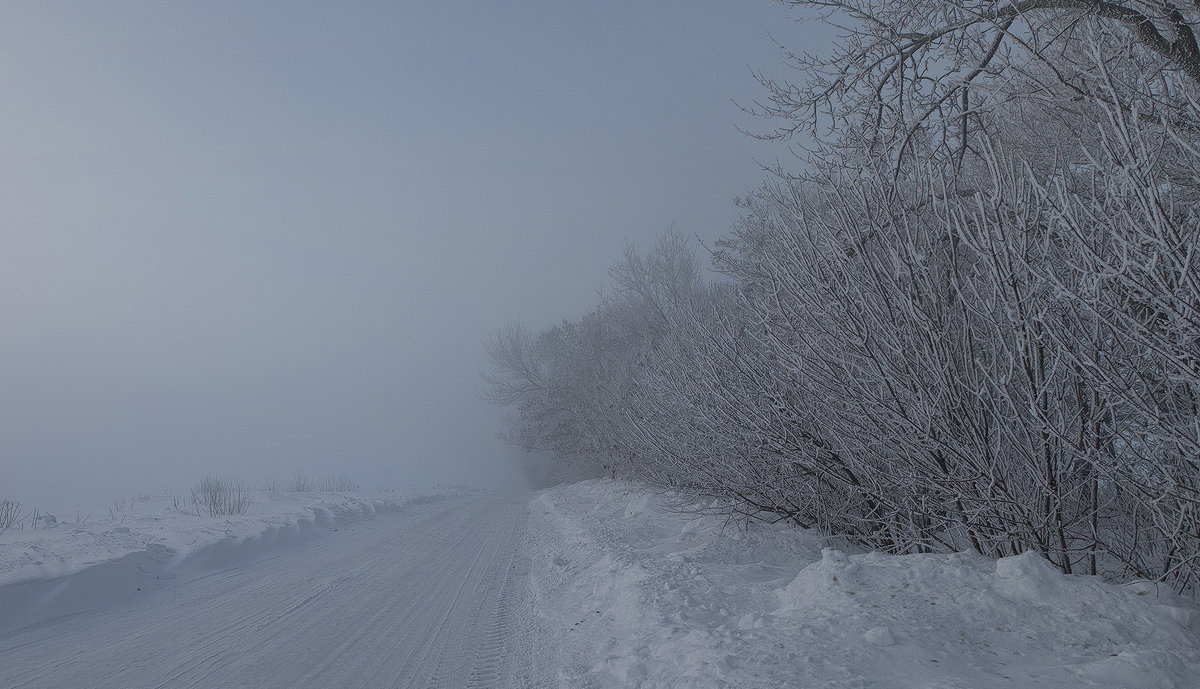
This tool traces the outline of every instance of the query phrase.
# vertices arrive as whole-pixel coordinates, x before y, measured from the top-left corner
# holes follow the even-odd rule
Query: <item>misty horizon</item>
[[[5,135],[1,313],[7,332],[0,347],[0,487],[28,504],[65,491],[93,501],[141,491],[180,490],[207,472],[246,478],[348,472],[368,486],[440,482],[517,486],[523,483],[497,437],[499,412],[479,399],[478,371],[488,365],[482,343],[504,323],[518,319],[539,326],[590,308],[627,240],[646,247],[666,227],[712,242],[737,216],[732,201],[765,178],[756,155],[771,160],[779,154],[738,131],[760,126],[736,106],[759,95],[749,68],[771,69],[779,60],[767,30],[778,33],[784,12],[763,2],[732,6],[714,2],[574,8],[552,3],[418,7],[26,5],[6,10],[1,122]]]

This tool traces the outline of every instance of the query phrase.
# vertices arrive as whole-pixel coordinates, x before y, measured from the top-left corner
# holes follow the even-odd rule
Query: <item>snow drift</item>
[[[1093,577],[1064,576],[1034,553],[994,561],[968,553],[891,556],[877,553],[849,554],[825,547],[817,535],[780,526],[730,524],[720,517],[697,517],[674,508],[686,498],[609,481],[593,481],[544,491],[530,503],[533,606],[558,655],[561,685],[584,687],[937,687],[1068,687],[1176,688],[1200,686],[1200,616],[1195,605],[1148,584],[1114,585]]]

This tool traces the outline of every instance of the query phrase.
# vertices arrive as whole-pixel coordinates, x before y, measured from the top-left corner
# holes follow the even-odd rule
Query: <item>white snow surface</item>
[[[528,660],[534,651],[520,621],[511,618],[528,586],[518,546],[526,517],[525,497],[462,492],[429,500],[412,500],[400,510],[342,528],[316,526],[310,535],[268,546],[256,539],[229,546],[202,549],[179,564],[163,568],[134,554],[57,579],[30,581],[0,587],[0,622],[11,627],[13,604],[39,603],[16,628],[0,631],[0,688],[206,688],[499,687],[537,685],[531,673],[543,665]],[[64,599],[82,598],[93,607],[69,612]]]
[[[32,528],[26,520],[24,529],[11,529],[0,535],[0,585],[61,578],[133,555],[144,555],[162,562],[167,569],[197,555],[211,556],[205,550],[270,548],[280,543],[375,517],[377,513],[394,511],[415,500],[423,500],[460,491],[443,488],[415,488],[370,495],[358,493],[322,493],[256,492],[245,515],[210,517],[204,511],[169,496],[153,496],[119,501],[124,506],[110,517],[97,518],[92,516],[81,523],[63,522],[60,515],[49,518],[53,526]]]
[[[557,653],[558,682],[561,687],[740,687],[775,687],[969,689],[1037,687],[1104,687],[1138,689],[1200,687],[1200,613],[1195,605],[1149,585],[1114,585],[1093,577],[1065,576],[1033,553],[995,561],[967,553],[890,556],[877,553],[849,554],[826,547],[816,535],[781,525],[739,524],[678,511],[688,498],[612,481],[594,481],[542,491],[531,503],[529,533],[533,611]]]
[[[245,517],[213,520],[149,501],[115,520],[4,534],[0,549],[0,687],[250,687],[657,688],[772,687],[971,689],[1041,687],[1200,688],[1200,608],[1148,584],[1119,586],[1088,577],[1064,576],[1032,554],[993,561],[971,554],[889,555],[832,550],[815,534],[781,525],[745,524],[686,511],[699,506],[685,496],[614,481],[592,481],[538,492],[532,499],[481,492],[418,491],[374,497],[310,494],[261,496]]]

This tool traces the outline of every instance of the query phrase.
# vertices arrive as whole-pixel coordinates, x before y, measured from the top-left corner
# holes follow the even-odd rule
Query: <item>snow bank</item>
[[[877,553],[849,554],[824,547],[815,535],[781,526],[752,525],[742,530],[716,517],[696,517],[672,509],[663,497],[620,482],[595,481],[543,491],[529,504],[533,610],[555,644],[563,687],[909,687],[925,689],[959,687],[1200,687],[1200,616],[1195,605],[1147,585],[1117,586],[1095,578],[1064,576],[1033,553],[995,561],[969,554],[889,556]]]
[[[176,508],[171,497],[129,502],[114,518],[75,523],[63,522],[0,534],[0,635],[31,624],[108,605],[157,587],[183,573],[196,574],[245,563],[283,546],[297,543],[409,505],[462,491],[447,489],[420,489],[372,495],[318,493],[259,493],[245,515],[211,518],[193,510]]]

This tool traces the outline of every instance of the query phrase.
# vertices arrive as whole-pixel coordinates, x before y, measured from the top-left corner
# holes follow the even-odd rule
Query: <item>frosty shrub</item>
[[[297,473],[291,482],[287,485],[286,490],[289,492],[309,492],[314,490],[314,486],[313,481],[302,473]]]
[[[351,492],[358,491],[360,487],[348,474],[338,474],[323,477],[320,481],[318,490],[325,492]]]
[[[21,515],[21,506],[19,502],[6,498],[0,501],[0,533],[3,533],[9,529],[20,524],[23,520],[25,515]]]
[[[211,517],[245,514],[250,504],[250,491],[248,485],[242,480],[210,475],[204,478],[191,489],[192,503],[200,509],[206,510]]]

